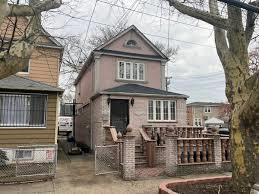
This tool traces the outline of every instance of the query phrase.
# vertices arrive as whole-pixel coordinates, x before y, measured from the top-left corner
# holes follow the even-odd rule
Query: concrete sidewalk
[[[173,180],[191,178],[210,176],[221,175],[223,174],[196,175],[175,178],[161,177],[156,177],[148,180],[134,181],[124,181],[117,175],[104,175],[94,176],[94,160],[93,156],[89,155],[84,157],[80,156],[81,157],[75,156],[71,157],[71,162],[67,159],[63,159],[59,160],[57,171],[57,175],[55,179],[51,181],[34,183],[23,184],[9,185],[0,185],[0,194],[36,194],[40,193],[53,194],[116,194],[158,194],[158,185],[162,182],[169,179]],[[227,174],[229,175],[229,173],[224,173],[224,175]]]

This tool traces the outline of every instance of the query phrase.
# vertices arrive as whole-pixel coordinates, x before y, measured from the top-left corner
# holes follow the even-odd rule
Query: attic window
[[[126,44],[127,46],[132,47],[136,47],[137,46],[137,42],[134,40],[128,40]]]

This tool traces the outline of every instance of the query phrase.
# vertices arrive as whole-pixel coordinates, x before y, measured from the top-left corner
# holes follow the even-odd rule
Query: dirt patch
[[[204,194],[227,194],[231,192],[231,190],[230,183],[226,182],[221,182],[223,183],[218,183],[208,184],[210,183],[204,184],[195,184],[191,185],[177,186],[172,190],[181,194],[191,194],[195,193]]]

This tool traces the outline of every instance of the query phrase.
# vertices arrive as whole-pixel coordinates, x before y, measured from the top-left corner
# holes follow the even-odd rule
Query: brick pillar
[[[123,151],[123,179],[126,180],[134,180],[135,178],[135,136],[130,134],[124,136]]]
[[[178,136],[175,134],[173,134],[173,129],[169,128],[168,129],[168,134],[166,136],[166,144],[165,142],[166,150],[166,173],[168,176],[172,176],[176,175],[177,169],[177,140]]]
[[[222,164],[222,155],[221,142],[220,135],[216,134],[217,135],[213,135],[214,141],[214,153],[215,163],[216,167],[221,168]]]

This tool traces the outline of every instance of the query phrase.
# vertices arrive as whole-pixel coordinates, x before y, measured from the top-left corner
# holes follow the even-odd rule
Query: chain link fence
[[[118,144],[116,145],[98,146],[95,147],[95,173],[96,175],[114,173],[118,173],[119,171],[119,148]]]
[[[16,148],[0,148],[0,183],[23,182],[30,181],[34,181],[52,178],[56,175],[57,157],[57,145],[35,145],[33,146],[20,146]]]

